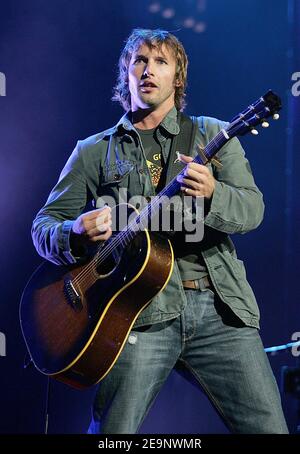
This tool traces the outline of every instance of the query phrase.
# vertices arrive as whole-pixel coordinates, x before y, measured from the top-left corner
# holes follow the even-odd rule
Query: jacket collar
[[[180,128],[177,122],[177,115],[178,113],[175,105],[168,113],[164,118],[158,127],[166,130],[169,134],[174,135],[178,135],[180,131]],[[127,132],[133,132],[137,133],[137,132],[130,120],[131,114],[130,110],[124,114],[116,125],[116,130],[120,130],[122,128]]]

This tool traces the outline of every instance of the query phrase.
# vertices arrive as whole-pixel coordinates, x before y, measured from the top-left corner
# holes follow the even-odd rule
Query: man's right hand
[[[111,209],[109,206],[105,206],[105,207],[87,212],[80,215],[75,221],[72,227],[72,232],[77,236],[78,234],[81,239],[93,242],[104,241],[108,239],[112,234],[111,226],[112,222],[111,213]]]

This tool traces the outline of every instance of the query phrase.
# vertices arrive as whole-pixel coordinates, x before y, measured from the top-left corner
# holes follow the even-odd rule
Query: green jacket
[[[102,196],[111,196],[119,203],[120,188],[127,188],[130,196],[138,195],[149,196],[155,195],[155,189],[152,182],[139,136],[126,113],[115,126],[110,129],[78,142],[74,150],[62,171],[58,182],[52,190],[46,203],[33,221],[32,236],[36,249],[40,255],[56,264],[69,264],[78,261],[70,249],[69,237],[73,222],[83,211],[88,203],[98,206]],[[255,184],[249,164],[238,140],[234,137],[218,152],[217,156],[222,164],[222,168],[208,165],[216,180],[216,184],[209,211],[204,220],[204,239],[194,246],[200,248],[211,279],[219,296],[247,326],[259,327],[259,312],[253,292],[247,280],[243,262],[237,258],[234,246],[228,235],[235,233],[245,233],[257,227],[262,220],[264,209],[262,195]],[[135,327],[167,320],[178,316],[186,304],[186,298],[176,261],[173,272],[165,289],[153,299],[150,305],[141,313],[136,322]],[[171,137],[179,133],[180,128],[177,122],[177,112],[174,106],[159,126],[159,139],[162,145],[162,153],[166,162],[172,141]],[[197,118],[198,126],[195,145],[208,143],[226,123],[213,118],[201,116]],[[191,154],[196,155],[196,145]],[[187,154],[189,150],[179,150]]]

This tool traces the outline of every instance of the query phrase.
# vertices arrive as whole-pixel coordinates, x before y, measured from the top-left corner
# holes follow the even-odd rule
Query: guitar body
[[[57,266],[45,261],[32,276],[23,293],[20,308],[21,325],[26,344],[35,365],[39,371],[43,373],[77,388],[84,388],[99,382],[110,371],[124,347],[128,335],[139,314],[166,285],[172,272],[174,261],[172,247],[169,241],[162,237],[144,230],[137,235],[114,263],[103,272],[99,269],[91,268],[89,272],[85,271],[87,266]],[[74,304],[66,295],[66,286],[72,280],[81,299]]]

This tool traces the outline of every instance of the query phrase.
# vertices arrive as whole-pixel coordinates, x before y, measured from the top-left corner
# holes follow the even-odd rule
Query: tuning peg
[[[252,134],[254,135],[258,135],[258,131],[256,129],[252,128],[251,131]]]
[[[276,120],[280,119],[279,118],[279,114],[277,113],[276,113],[273,115],[273,119]]]
[[[262,127],[266,128],[269,127],[269,123],[267,121],[263,121],[262,123]]]

